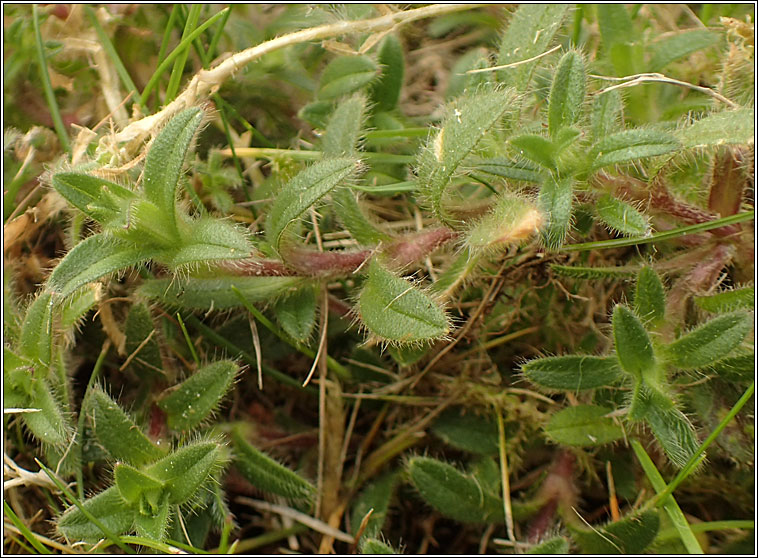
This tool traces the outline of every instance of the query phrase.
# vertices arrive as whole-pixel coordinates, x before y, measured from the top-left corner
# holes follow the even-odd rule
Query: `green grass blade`
[[[50,550],[46,547],[36,538],[34,534],[16,515],[10,507],[7,501],[4,501],[3,504],[5,513],[11,521],[19,530],[26,540],[28,540],[37,551],[41,554],[51,554]]]
[[[37,61],[40,76],[43,88],[55,129],[62,147],[67,153],[71,151],[69,138],[60,113],[53,89],[48,70],[47,61],[45,53],[39,25],[39,18],[38,7],[35,3],[33,6],[33,22],[35,37]]]
[[[140,103],[144,110],[146,107],[139,94],[139,92],[117,52],[113,44],[100,24],[94,11],[90,6],[85,4],[83,7],[86,14],[97,34],[99,40],[106,53],[111,60],[118,75],[126,89],[133,94],[133,99]]]
[[[160,64],[151,77],[144,89],[141,98],[141,102],[145,103],[150,94],[157,84],[160,78],[174,60],[179,56],[185,52],[193,40],[200,36],[204,31],[224,15],[230,8],[226,8],[213,16],[185,37],[183,37],[181,41],[172,51]],[[169,102],[169,98],[167,94],[165,102]]]
[[[681,539],[685,547],[690,554],[702,554],[704,553],[691,528],[679,506],[673,497],[670,494],[663,502],[663,508],[665,509],[678,532]],[[666,487],[665,481],[644,449],[638,440],[631,440],[632,447],[647,477],[657,494],[662,493]]]
[[[193,359],[197,365],[200,365],[200,360],[198,356],[196,351],[180,313],[177,312],[176,316],[182,332],[188,346]]]
[[[755,382],[752,382],[730,411],[690,458],[672,481],[667,485],[663,491],[658,494],[656,505],[660,506],[664,504],[665,500],[679,485],[683,481],[690,475],[705,458],[705,451],[709,447],[728,424],[739,412],[752,396],[754,392]]]
[[[208,61],[211,62],[216,55],[216,49],[225,28],[227,22],[231,13],[231,9],[222,10],[223,14],[221,21],[219,25],[216,29],[207,49]]]
[[[174,65],[169,80],[164,100],[164,104],[168,104],[173,100],[178,90],[182,74],[184,70],[189,53],[189,46],[192,41],[188,41],[187,45],[180,52],[174,62]],[[193,4],[190,9],[182,36],[182,40],[188,37],[195,30],[203,5]]]
[[[645,244],[672,239],[678,237],[710,230],[734,224],[745,222],[754,219],[754,211],[750,211],[729,216],[703,223],[696,224],[658,233],[644,237],[613,239],[609,240],[574,244],[563,246],[560,250],[566,252],[571,252],[615,248],[627,246]]]

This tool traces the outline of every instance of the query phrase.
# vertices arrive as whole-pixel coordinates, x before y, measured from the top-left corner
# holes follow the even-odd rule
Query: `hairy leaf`
[[[308,341],[315,325],[317,304],[316,291],[312,286],[306,286],[299,289],[289,296],[278,300],[274,306],[274,312],[279,323],[288,335],[299,342],[304,343]]]
[[[40,293],[28,308],[21,329],[19,346],[25,357],[29,358],[46,367],[50,365],[52,346],[54,297],[49,293]]]
[[[616,357],[603,357],[576,355],[565,355],[567,356],[548,357],[532,360],[522,366],[522,370],[529,380],[540,386],[548,388],[575,391],[606,386],[615,382],[621,374]]]
[[[648,67],[650,72],[659,72],[669,64],[692,53],[709,47],[715,45],[719,42],[720,38],[719,34],[707,29],[688,29],[660,39],[651,44],[650,47],[652,54]]]
[[[711,312],[725,312],[738,309],[751,309],[755,307],[755,289],[753,286],[722,291],[715,294],[703,296],[695,296],[693,299],[696,305],[705,310]]]
[[[644,236],[650,233],[650,226],[646,217],[631,205],[608,194],[605,194],[597,199],[595,207],[599,218],[612,230],[620,234],[630,236]]]
[[[170,391],[168,395],[159,400],[158,405],[167,415],[168,426],[173,429],[186,431],[190,430],[199,424],[218,407],[219,403],[231,386],[240,367],[235,362],[227,360],[214,362],[200,368],[191,376]]]
[[[506,158],[490,158],[472,161],[472,168],[489,174],[513,180],[517,180],[537,183],[541,182],[543,178],[541,172],[536,168],[530,164],[512,161]]]
[[[725,145],[743,145],[752,142],[755,136],[754,121],[755,123],[754,108],[739,108],[741,109],[723,111],[711,114],[677,131],[677,137],[685,148],[694,148]]]
[[[713,319],[683,336],[667,347],[666,353],[670,362],[681,369],[689,370],[704,367],[725,357],[741,343],[753,325],[753,320],[750,315],[744,312],[734,312]]]
[[[613,334],[617,357],[620,364],[624,371],[639,380],[650,377],[657,365],[651,341],[641,322],[626,306],[618,304],[614,309],[612,318]]]
[[[556,147],[551,141],[539,135],[527,134],[510,139],[509,143],[524,157],[548,170],[554,171],[557,167],[556,160]]]
[[[327,66],[322,74],[317,95],[318,99],[323,100],[334,99],[358,90],[372,82],[379,75],[379,69],[375,62],[366,56],[343,56],[334,59]]]
[[[483,417],[471,413],[462,415],[458,410],[449,410],[441,414],[431,427],[432,432],[446,443],[458,449],[481,455],[492,455],[498,452],[498,426],[493,422]]]
[[[559,180],[549,176],[541,186],[538,198],[538,207],[545,217],[541,233],[542,242],[548,249],[555,250],[562,246],[571,225],[573,197],[573,184],[571,179],[567,178]]]
[[[368,276],[359,298],[358,307],[361,320],[370,331],[385,340],[395,343],[411,343],[442,338],[448,333],[450,328],[447,316],[435,301],[408,281],[393,274],[373,259],[369,265]]]
[[[157,479],[125,463],[118,463],[115,468],[114,473],[114,480],[120,494],[125,501],[131,504],[137,503],[144,492],[161,490],[165,484]]]
[[[361,492],[352,501],[351,526],[353,535],[357,534],[362,520],[369,511],[373,510],[363,533],[363,537],[370,538],[378,536],[385,522],[398,476],[396,471],[391,471],[365,486]]]
[[[624,434],[623,430],[613,419],[606,416],[612,410],[604,407],[589,405],[579,405],[566,408],[553,415],[545,429],[545,433],[556,442],[573,446],[596,446],[612,442],[623,438]]]
[[[605,137],[617,131],[621,125],[623,114],[623,102],[619,90],[612,90],[595,96],[591,114],[591,127],[593,140],[596,142]]]
[[[612,279],[626,277],[634,275],[637,271],[637,267],[625,266],[597,267],[569,266],[557,264],[550,264],[550,269],[558,275],[580,279]]]
[[[370,95],[375,107],[374,111],[390,111],[396,107],[402,88],[405,68],[403,46],[395,34],[389,34],[382,41],[378,50],[378,61],[382,68],[381,76],[370,86]]]
[[[560,554],[565,555],[569,554],[569,544],[565,537],[557,536],[541,542],[532,547],[525,552],[528,554],[548,555],[555,554]]]
[[[593,150],[595,157],[593,164],[595,170],[606,166],[624,163],[644,158],[666,154],[678,149],[680,144],[676,137],[666,132],[652,129],[640,128],[618,132],[604,137],[594,145]]]
[[[634,301],[634,310],[638,317],[647,325],[657,326],[664,320],[666,299],[664,288],[660,279],[656,273],[652,268],[645,266],[639,272],[637,277]]]
[[[660,522],[657,511],[650,510],[639,514],[627,517],[599,528],[585,530],[569,524],[569,529],[572,537],[584,553],[597,555],[618,554],[640,554],[652,543],[658,533]]]
[[[164,484],[171,504],[182,504],[196,496],[201,486],[211,479],[213,475],[222,467],[225,461],[225,456],[219,443],[212,441],[200,441],[183,446],[145,469],[146,473]]]
[[[487,249],[502,249],[530,238],[539,231],[544,218],[541,212],[529,201],[514,194],[505,194],[497,197],[494,208],[470,228],[467,234],[466,241],[472,251]]]
[[[548,126],[550,135],[554,137],[563,128],[575,124],[581,115],[586,91],[586,79],[584,62],[580,53],[572,49],[563,55],[559,62],[554,75],[550,91],[548,110]]]
[[[98,177],[76,172],[63,172],[52,175],[52,186],[68,201],[78,209],[91,218],[107,226],[113,226],[115,221],[123,222],[123,212],[128,201],[136,198],[136,193],[120,185]]]
[[[42,378],[36,378],[32,383],[32,389],[28,404],[30,408],[39,409],[39,412],[23,413],[23,421],[36,438],[47,444],[62,446],[66,445],[70,440],[70,427],[63,401],[55,391],[48,381]]]
[[[117,488],[113,486],[91,498],[84,501],[83,506],[88,512],[99,520],[108,530],[117,535],[123,534],[131,531],[134,521],[135,511],[129,507],[120,495]],[[95,543],[105,537],[104,533],[86,517],[82,511],[76,506],[70,506],[57,520],[56,527],[60,535],[69,540]]]

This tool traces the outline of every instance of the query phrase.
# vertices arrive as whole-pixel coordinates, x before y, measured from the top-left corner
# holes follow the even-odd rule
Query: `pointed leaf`
[[[147,154],[143,176],[143,187],[147,200],[155,204],[162,212],[168,226],[172,230],[177,230],[176,215],[176,191],[188,149],[204,116],[203,112],[200,108],[194,107],[184,110],[172,118],[166,126],[156,137]]]
[[[365,123],[367,99],[364,94],[355,94],[349,98],[339,103],[329,119],[322,141],[322,149],[325,155],[332,156],[352,156],[356,154],[359,140],[363,131],[363,127]]]
[[[357,159],[349,157],[323,159],[315,163],[298,174],[284,187],[275,200],[268,215],[266,223],[266,234],[268,239],[278,251],[282,236],[285,230],[290,223],[301,216],[309,208],[342,182],[355,175],[361,166]]]
[[[149,440],[121,408],[99,387],[95,387],[90,391],[85,407],[96,437],[102,446],[114,457],[136,466],[140,466],[152,461],[164,455],[164,451]]]
[[[576,391],[607,386],[612,384],[622,375],[616,357],[603,357],[576,355],[565,355],[567,356],[548,357],[532,360],[522,366],[522,370],[529,380],[540,386],[552,389],[556,389]]]
[[[595,159],[592,166],[594,170],[607,166],[624,163],[644,158],[666,154],[674,151],[680,148],[680,144],[676,137],[666,132],[652,129],[639,128],[615,133],[604,137],[597,142],[593,148]]]
[[[310,337],[315,325],[317,302],[315,289],[310,285],[299,289],[289,296],[278,301],[274,306],[274,312],[280,325],[290,337],[305,344]]]
[[[375,62],[366,56],[343,56],[334,59],[327,66],[322,74],[317,95],[318,100],[327,100],[334,99],[358,90],[372,82],[379,75],[379,69]]]
[[[77,326],[87,313],[91,309],[99,302],[102,296],[102,289],[100,284],[91,284],[86,288],[82,289],[74,293],[66,302],[61,305],[60,312],[60,330],[67,331],[73,327]]]
[[[650,377],[651,373],[656,367],[656,361],[651,342],[648,334],[639,320],[626,306],[618,305],[614,308],[612,320],[613,334],[617,356],[622,368],[629,374],[639,380]]]
[[[524,181],[537,183],[542,181],[542,175],[538,169],[530,164],[522,162],[516,162],[506,158],[490,158],[488,159],[480,159],[472,164],[473,168],[480,171],[507,179]]]
[[[201,486],[212,478],[215,473],[223,466],[225,459],[219,443],[211,441],[199,441],[182,447],[158,461],[146,469],[146,473],[164,484],[170,504],[181,504],[186,502],[196,495]]]
[[[550,269],[558,275],[580,279],[614,279],[632,276],[637,272],[637,268],[632,266],[616,266],[604,267],[594,266],[590,267],[578,266],[568,266],[557,264],[550,264]]]
[[[289,292],[302,285],[303,279],[295,277],[274,277],[238,276],[240,277],[190,278],[185,281],[174,279],[155,279],[146,281],[137,290],[138,295],[147,298],[160,300],[164,303],[176,308],[206,310],[221,310],[244,306],[231,287],[235,286],[249,302],[268,301]]]
[[[545,429],[545,433],[556,442],[573,446],[596,446],[612,442],[624,438],[623,429],[611,418],[606,416],[612,410],[604,407],[589,405],[579,405],[566,408],[553,415]]]
[[[704,296],[695,296],[694,299],[695,304],[704,310],[711,312],[727,312],[731,310],[742,309],[751,309],[755,307],[755,287],[750,287],[738,288],[730,290],[726,290],[715,294]]]
[[[25,357],[35,361],[45,367],[50,365],[52,346],[52,330],[54,299],[51,293],[40,293],[28,308],[22,325],[19,343],[20,348]]]
[[[40,409],[40,412],[22,413],[23,421],[36,438],[45,443],[60,446],[69,444],[71,431],[63,403],[58,395],[46,380],[39,378],[33,381],[31,397],[28,404],[30,408]]]
[[[135,198],[136,194],[125,187],[101,178],[77,172],[61,172],[52,176],[52,186],[68,201],[78,209],[91,218],[103,224],[107,224],[121,217],[122,209],[118,201],[127,201]]]
[[[755,117],[753,108],[739,108],[741,109],[724,111],[711,114],[677,131],[677,137],[687,149],[712,146],[729,145],[743,145],[752,142],[755,136],[755,130],[754,125]]]
[[[246,479],[259,489],[268,492],[296,501],[311,502],[315,495],[315,487],[309,482],[296,473],[278,463],[249,444],[237,429],[234,429],[231,435],[235,454],[235,466]]]
[[[458,449],[481,455],[492,455],[497,453],[499,445],[498,428],[496,424],[487,418],[470,413],[463,415],[457,410],[450,410],[442,413],[431,427],[432,432],[449,445]]]
[[[717,44],[720,40],[720,35],[708,29],[689,29],[672,34],[666,34],[667,36],[656,41],[650,45],[652,55],[648,67],[650,72],[659,72],[669,64],[692,53]]]
[[[546,540],[530,548],[526,553],[529,554],[548,555],[557,554],[561,554],[565,555],[569,554],[569,543],[564,537],[558,536]]]
[[[572,50],[565,53],[558,63],[553,79],[550,92],[548,108],[548,125],[550,136],[555,137],[558,131],[577,122],[582,111],[586,90],[586,79],[584,63],[581,55],[578,51]]]
[[[83,502],[83,507],[103,524],[108,530],[117,535],[129,532],[132,528],[134,521],[135,510],[129,507],[119,494],[118,489],[114,486]],[[106,535],[84,515],[80,509],[75,506],[71,506],[58,518],[56,526],[58,532],[68,540],[96,543]]]
[[[99,234],[87,238],[75,246],[54,269],[49,277],[47,286],[48,290],[63,297],[68,296],[81,287],[104,276],[146,261],[159,254],[159,251],[149,246],[140,247]]]
[[[135,514],[135,528],[137,536],[144,537],[156,541],[165,541],[171,517],[171,509],[168,497],[165,493],[157,505],[155,510],[149,509],[144,512]]]
[[[138,353],[132,360],[130,365],[140,371],[149,373],[152,377],[157,370],[161,370],[162,366],[160,347],[155,332],[155,327],[149,309],[145,304],[138,303],[131,307],[127,316],[125,327],[126,343],[125,347],[127,355],[132,355],[139,349]]]
[[[407,464],[407,471],[411,482],[419,492],[425,501],[445,516],[462,522],[473,523],[482,523],[494,521],[502,521],[503,511],[502,502],[494,496],[484,491],[475,479],[462,473],[455,467],[432,458],[422,457],[412,457]]]
[[[231,386],[239,369],[238,365],[234,361],[225,360],[212,363],[198,369],[195,373],[180,384],[171,389],[169,395],[159,400],[158,405],[167,415],[168,426],[172,429],[186,431],[190,430],[202,422],[218,407],[220,402]]]
[[[549,249],[554,250],[561,247],[571,226],[573,197],[573,184],[570,178],[555,180],[551,175],[541,186],[538,199],[538,208],[545,217],[541,233],[542,242]]]
[[[393,554],[401,554],[386,543],[374,538],[368,538],[363,540],[360,546],[360,550],[361,554],[370,555]]]
[[[382,69],[381,76],[370,86],[370,96],[375,105],[374,112],[393,110],[397,104],[403,84],[405,66],[403,46],[395,34],[389,34],[382,41],[378,50],[378,61]]]
[[[467,92],[457,99],[448,104],[440,130],[431,136],[418,158],[417,174],[419,187],[429,201],[436,216],[444,222],[451,223],[452,219],[442,206],[444,193],[452,178],[465,157],[474,149],[485,134],[496,126],[507,113],[514,112],[516,105],[516,97],[514,89],[493,89],[488,87],[472,92]]]
[[[662,323],[665,316],[666,295],[662,282],[656,273],[652,268],[645,266],[640,271],[637,277],[635,294],[634,299],[634,310],[637,315],[646,325],[650,325],[654,327]]]
[[[598,216],[611,230],[623,235],[632,236],[647,236],[650,232],[650,226],[646,217],[631,205],[612,196],[606,194],[597,199],[595,206]]]
[[[703,367],[713,363],[725,357],[740,344],[751,329],[753,324],[753,320],[750,315],[744,312],[734,312],[713,319],[703,325],[681,337],[667,348],[667,356],[670,362],[681,369],[689,370]]]
[[[612,90],[595,96],[591,114],[591,127],[593,140],[596,142],[606,136],[615,132],[619,129],[623,119],[623,102],[619,90]]]
[[[368,276],[359,298],[358,309],[361,320],[371,332],[390,342],[403,344],[426,341],[442,338],[448,333],[450,328],[448,319],[443,309],[431,298],[408,281],[393,274],[373,259],[369,265]]]
[[[652,543],[658,532],[660,523],[658,512],[651,510],[613,522],[603,527],[590,530],[580,529],[569,524],[569,528],[572,537],[584,553],[597,555],[618,554],[640,554]]]
[[[561,27],[564,19],[571,8],[571,4],[554,4],[521,4],[511,18],[501,41],[498,57],[498,65],[512,64],[533,58],[547,51],[554,37]],[[539,60],[536,60],[498,71],[498,77],[499,81],[515,86],[519,92],[525,92]]]
[[[554,144],[549,140],[541,136],[532,134],[526,134],[509,139],[509,142],[517,151],[522,156],[544,168],[551,171],[556,170],[556,149]]]
[[[351,524],[352,534],[356,535],[363,519],[369,511],[373,510],[363,533],[363,538],[371,538],[379,535],[385,522],[398,476],[396,472],[392,471],[365,486],[361,492],[352,502]]]

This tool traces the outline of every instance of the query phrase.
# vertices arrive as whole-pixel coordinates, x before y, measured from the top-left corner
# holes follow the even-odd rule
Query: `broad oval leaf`
[[[369,511],[373,510],[363,532],[363,537],[368,538],[378,536],[384,524],[398,477],[397,471],[392,471],[383,475],[376,480],[367,484],[360,493],[351,502],[352,511],[350,516],[351,520],[352,534],[356,535],[363,519]]]
[[[173,307],[185,309],[210,310],[210,309],[221,310],[243,306],[242,302],[232,289],[233,285],[243,294],[245,299],[251,302],[268,301],[291,291],[303,284],[303,279],[295,277],[241,276],[240,277],[190,278],[185,281],[174,279],[155,279],[146,281],[136,290],[139,296],[151,299],[159,299],[164,303]]]
[[[713,319],[683,336],[668,346],[666,353],[669,361],[680,369],[690,370],[707,366],[725,357],[740,344],[753,326],[753,321],[749,313],[742,312],[734,312]]]
[[[275,200],[269,212],[266,223],[266,233],[267,237],[274,247],[279,250],[282,235],[289,224],[298,218],[314,204],[345,180],[355,175],[361,166],[358,159],[350,157],[324,159],[315,163],[299,173],[284,187]]]
[[[315,488],[312,484],[296,473],[285,467],[255,448],[245,440],[236,427],[231,434],[235,455],[234,465],[246,479],[259,489],[268,492],[296,501],[311,502],[315,494]]]
[[[140,466],[159,458],[166,454],[163,450],[148,439],[127,414],[99,387],[95,387],[90,391],[84,406],[92,425],[93,430],[98,441],[113,457],[136,466]]]
[[[597,199],[595,207],[599,218],[604,223],[612,230],[620,234],[630,236],[647,236],[650,232],[650,226],[646,217],[630,204],[607,194],[606,194]]]
[[[438,419],[432,424],[431,430],[437,436],[452,447],[480,455],[492,455],[497,453],[499,445],[498,425],[484,417],[470,413],[463,415],[457,410],[452,409],[442,413]]]
[[[553,440],[560,443],[573,446],[596,446],[616,441],[623,438],[624,434],[623,429],[613,419],[606,416],[612,409],[590,405],[578,405],[561,410],[552,417],[545,429],[545,433]]]
[[[641,554],[653,541],[657,535],[660,524],[658,511],[651,510],[627,517],[599,528],[589,529],[583,529],[568,523],[571,536],[584,553],[597,555],[618,554]]]
[[[561,129],[576,123],[582,111],[586,90],[586,79],[584,62],[580,52],[571,49],[561,57],[555,72],[550,92],[548,108],[548,126],[550,135],[554,138]]]
[[[334,59],[327,66],[322,74],[317,95],[318,99],[323,100],[334,99],[358,90],[372,82],[379,75],[379,68],[373,60],[366,56],[343,56]]]
[[[173,429],[187,431],[198,425],[216,409],[220,402],[231,386],[239,369],[238,365],[234,361],[224,360],[211,363],[198,369],[195,373],[170,391],[168,395],[159,400],[158,405],[167,415],[168,426]]]
[[[143,187],[147,200],[153,203],[162,211],[163,217],[172,231],[177,231],[176,198],[176,192],[186,155],[196,132],[204,116],[203,111],[199,108],[193,107],[184,110],[172,118],[156,137],[146,156],[145,166],[143,174]]]
[[[651,341],[640,320],[625,305],[617,305],[614,309],[612,318],[613,334],[617,357],[623,370],[638,380],[651,377],[657,365]]]
[[[611,385],[622,375],[616,357],[605,357],[574,355],[565,356],[548,357],[532,360],[522,366],[522,370],[529,380],[540,386],[552,389],[568,390],[575,391],[596,388]]]
[[[133,505],[138,502],[143,493],[150,491],[160,490],[164,485],[164,483],[137,469],[125,463],[118,463],[115,468],[114,473],[114,480],[120,494],[125,501]]]
[[[502,521],[503,511],[502,502],[495,496],[483,490],[479,483],[471,476],[464,474],[449,464],[427,457],[412,457],[407,464],[407,471],[411,482],[426,502],[445,516],[462,522],[473,523],[483,523],[493,521]]]
[[[310,337],[315,324],[317,303],[316,290],[310,285],[299,289],[290,295],[277,301],[273,308],[278,322],[289,336],[302,343],[306,343]]]
[[[131,531],[134,522],[135,510],[128,506],[119,493],[117,488],[114,486],[82,502],[83,506],[89,513],[95,517],[110,531],[116,535],[120,535]],[[94,524],[90,521],[78,507],[72,505],[57,519],[56,527],[59,534],[69,540],[96,543],[106,535]]]
[[[615,133],[604,137],[597,142],[593,149],[595,159],[592,166],[594,170],[611,165],[620,164],[644,158],[666,154],[679,149],[681,145],[676,137],[666,132],[651,129],[639,128]]]
[[[382,69],[381,76],[370,86],[370,95],[375,106],[373,112],[386,111],[391,111],[397,104],[403,84],[405,67],[403,46],[395,34],[389,34],[382,41],[378,50],[378,61]]]
[[[411,283],[393,274],[373,259],[369,265],[368,276],[359,298],[358,309],[361,320],[372,333],[391,343],[402,344],[423,342],[443,338],[450,330],[449,320],[441,307],[431,298]]]

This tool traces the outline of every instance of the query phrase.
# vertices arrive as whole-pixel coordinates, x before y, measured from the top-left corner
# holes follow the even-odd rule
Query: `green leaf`
[[[214,441],[199,441],[183,446],[156,462],[145,470],[146,473],[164,484],[171,504],[181,504],[186,502],[197,495],[201,486],[212,478],[215,473],[224,465],[225,457],[222,452],[222,446]]]
[[[507,113],[514,112],[516,105],[515,91],[511,88],[494,89],[487,87],[471,92],[467,92],[457,99],[448,104],[439,131],[432,135],[418,156],[417,177],[419,188],[428,199],[435,214],[442,221],[449,224],[454,221],[443,207],[443,196],[453,177],[466,156],[474,149],[485,134],[496,126]]]
[[[509,142],[518,152],[522,156],[539,165],[548,170],[556,170],[556,150],[555,145],[549,140],[539,135],[527,134],[510,139]]]
[[[207,365],[198,369],[195,373],[180,384],[171,389],[169,394],[158,401],[158,405],[167,415],[167,422],[169,427],[175,430],[187,431],[193,429],[209,416],[219,406],[220,402],[231,386],[237,374],[239,367],[234,361],[222,360]]]
[[[306,343],[310,337],[315,324],[317,307],[316,290],[311,286],[304,286],[285,298],[278,300],[273,307],[277,320],[287,334],[301,343]]]
[[[369,331],[385,340],[393,343],[404,344],[429,341],[446,337],[451,327],[444,311],[435,301],[408,281],[393,274],[380,265],[375,259],[369,264],[368,277],[359,298],[358,307],[359,316]]]
[[[37,378],[32,383],[32,391],[28,404],[29,408],[41,409],[39,412],[23,413],[23,421],[36,438],[45,443],[60,446],[66,445],[70,441],[71,431],[64,406],[59,396],[45,379]]]
[[[640,320],[626,306],[618,304],[614,309],[612,319],[614,341],[618,360],[623,370],[638,380],[650,378],[657,366],[655,357],[650,339]]]
[[[69,251],[48,277],[47,290],[65,298],[81,287],[104,276],[146,261],[151,259],[161,252],[150,246],[138,246],[115,239],[107,237],[103,234],[97,234],[82,241]]]
[[[3,347],[3,384],[5,390],[12,388],[20,396],[25,400],[32,392],[32,375],[34,368],[34,362],[28,359],[15,353],[7,345]],[[11,404],[5,399],[3,399],[4,407],[13,407],[17,405]],[[26,406],[25,402],[22,406]]]
[[[637,271],[637,267],[627,266],[594,267],[576,266],[568,266],[557,264],[550,264],[550,268],[555,274],[572,278],[593,280],[596,279],[613,279],[627,277],[634,275]]]
[[[498,65],[512,64],[530,59],[543,53],[547,50],[554,37],[561,27],[564,19],[572,6],[568,4],[524,4],[519,6],[511,18],[507,28],[502,38],[498,56]],[[498,71],[498,77],[499,81],[515,86],[519,92],[525,92],[539,60],[536,60]]]
[[[659,39],[650,45],[652,55],[648,67],[650,72],[659,72],[672,62],[698,51],[717,44],[721,38],[719,34],[707,29],[688,29]]]
[[[115,458],[136,466],[140,466],[164,456],[164,451],[148,439],[127,414],[99,387],[95,386],[90,391],[84,406],[89,417],[96,437],[102,446]]]
[[[623,102],[619,90],[612,90],[595,96],[591,114],[591,127],[593,140],[596,142],[605,137],[617,131],[620,127],[623,120]]]
[[[315,487],[309,482],[296,473],[278,463],[248,443],[236,427],[231,433],[235,456],[234,465],[247,480],[260,490],[278,495],[297,502],[312,502],[315,495]]]
[[[711,114],[677,131],[677,137],[684,147],[690,149],[703,147],[727,145],[745,145],[753,141],[755,136],[754,121],[755,123],[754,108],[741,108],[734,110],[723,111]]]
[[[549,555],[554,554],[562,554],[564,555],[569,554],[569,543],[564,537],[558,536],[543,541],[527,550],[527,554]]]
[[[125,187],[101,178],[77,172],[61,172],[53,175],[52,184],[56,191],[77,208],[91,218],[105,225],[113,225],[113,221],[123,221],[122,214],[128,201],[136,198],[136,194]]]
[[[19,342],[19,346],[24,356],[46,367],[50,365],[52,346],[52,332],[54,300],[52,294],[43,292],[37,296],[27,309],[22,325]]]
[[[751,309],[755,307],[755,287],[750,287],[738,288],[727,290],[711,295],[693,297],[695,304],[704,310],[716,313],[727,312],[731,310],[742,309]]]
[[[644,158],[666,154],[674,151],[680,148],[680,143],[676,137],[666,132],[652,129],[639,128],[628,130],[605,136],[594,145],[593,150],[595,157],[592,167],[593,171],[606,166],[620,164]]]
[[[329,63],[322,74],[317,95],[318,100],[327,100],[334,99],[358,90],[372,82],[379,75],[379,68],[373,60],[366,56],[344,56],[336,58]]]
[[[646,511],[608,524],[603,527],[590,530],[581,529],[568,523],[570,534],[584,553],[597,555],[618,554],[640,554],[652,543],[658,532],[660,525],[658,513],[654,511]]]
[[[312,126],[316,128],[324,128],[327,124],[331,112],[333,108],[333,101],[314,101],[300,108],[297,114],[297,117],[307,122]]]
[[[616,357],[603,357],[576,355],[565,355],[567,356],[548,357],[532,360],[522,366],[522,370],[530,381],[540,386],[552,389],[576,391],[601,387],[613,384],[622,375]]]
[[[303,283],[302,278],[292,277],[241,276],[236,277],[200,278],[190,278],[185,281],[174,279],[154,279],[145,281],[136,291],[139,296],[152,299],[159,299],[164,303],[173,307],[185,309],[210,310],[210,309],[221,310],[243,306],[243,304],[230,287],[236,286],[249,302],[269,301],[295,289]]]
[[[481,455],[492,455],[498,452],[499,445],[499,437],[497,425],[487,418],[470,413],[461,415],[460,410],[452,409],[443,412],[431,427],[432,432],[446,443],[458,449]]]
[[[71,328],[76,326],[93,307],[98,303],[102,296],[102,290],[100,285],[95,284],[91,284],[87,287],[76,292],[65,302],[61,306],[59,310],[60,314],[60,330],[67,331]]]
[[[83,506],[86,510],[100,521],[108,530],[117,535],[123,534],[131,531],[134,522],[135,510],[128,506],[126,502],[121,498],[117,488],[114,486],[84,501]],[[99,528],[90,521],[78,507],[72,505],[57,520],[56,527],[59,534],[69,540],[96,543],[106,535]]]
[[[161,262],[176,268],[181,265],[208,264],[226,260],[242,259],[250,257],[252,252],[252,247],[243,229],[229,222],[209,217],[203,217],[189,223],[189,233],[184,235],[182,246],[175,250],[168,251],[161,255]]]
[[[612,409],[590,405],[579,405],[566,408],[553,415],[545,429],[545,433],[556,442],[573,446],[596,446],[609,443],[624,438],[624,431],[612,418],[605,416],[610,413]]]
[[[642,320],[645,325],[650,325],[654,327],[661,324],[665,317],[665,311],[666,297],[664,287],[656,272],[650,266],[644,266],[639,272],[636,283],[636,288],[634,298],[634,310],[638,317]]]
[[[362,539],[377,537],[380,533],[386,519],[398,474],[394,471],[383,475],[376,480],[366,485],[359,495],[352,500],[351,524],[352,534],[356,535],[363,519],[369,511],[373,510],[364,530]]]
[[[322,141],[322,150],[326,156],[352,156],[356,154],[358,143],[363,131],[363,127],[365,123],[367,99],[364,93],[358,93],[340,102],[330,117]]]
[[[569,178],[555,180],[551,175],[541,186],[538,198],[538,208],[546,218],[541,233],[542,242],[548,249],[556,250],[562,246],[571,225],[573,197],[573,181]]]
[[[548,126],[551,137],[555,137],[560,130],[576,123],[582,112],[586,89],[586,79],[584,62],[580,52],[572,50],[565,53],[560,60],[556,69],[550,91],[548,110]]]
[[[502,520],[503,510],[502,502],[492,494],[484,491],[475,479],[462,473],[453,466],[428,457],[412,457],[407,464],[407,471],[411,482],[419,492],[425,501],[445,516],[465,523],[483,523]]]
[[[156,205],[162,213],[165,225],[169,231],[177,231],[176,192],[186,155],[197,130],[204,116],[203,111],[199,108],[193,107],[184,110],[172,118],[166,126],[156,137],[146,157],[142,183],[147,200]]]
[[[115,485],[123,499],[130,504],[135,504],[145,492],[163,489],[164,483],[137,469],[125,463],[117,463],[114,472]]]
[[[595,206],[599,219],[605,223],[611,230],[623,235],[630,236],[644,236],[650,234],[650,226],[647,218],[631,205],[608,194],[603,194],[596,202]]]
[[[137,536],[146,538],[155,541],[165,541],[171,517],[171,509],[169,500],[167,494],[164,494],[161,500],[156,506],[155,510],[151,509],[145,510],[140,513],[135,514],[135,528]]]
[[[725,357],[733,350],[738,347],[753,326],[753,320],[748,313],[738,311],[715,318],[683,336],[668,346],[666,353],[668,360],[678,368],[686,370],[698,369],[709,365]]]
[[[541,172],[536,168],[524,162],[515,162],[505,158],[491,158],[487,159],[480,159],[476,161],[472,161],[472,168],[489,174],[512,180],[517,180],[538,183],[542,181],[543,177]]]
[[[643,420],[647,423],[666,454],[675,466],[682,468],[698,450],[699,444],[693,426],[684,414],[676,407],[671,399],[658,391],[642,385],[635,388],[632,402],[628,416],[630,420]]]
[[[290,223],[301,216],[310,207],[322,198],[342,182],[353,176],[358,172],[360,165],[358,159],[350,157],[322,159],[299,173],[285,186],[276,198],[269,212],[266,223],[266,233],[267,237],[275,249],[279,250],[282,237],[285,230]]]
[[[137,355],[131,362],[131,366],[140,371],[148,372],[152,375],[163,367],[156,333],[154,333],[155,327],[148,307],[142,303],[133,304],[127,316],[124,332],[126,336],[125,350],[128,355],[132,355],[139,348]]]
[[[395,34],[389,34],[382,41],[378,50],[378,61],[382,69],[381,76],[370,86],[370,94],[372,101],[375,105],[373,112],[390,111],[396,107],[403,84],[405,67],[403,46]]]
[[[714,372],[729,381],[741,381],[753,379],[755,375],[755,356],[754,352],[731,357],[720,360],[709,367]]]

